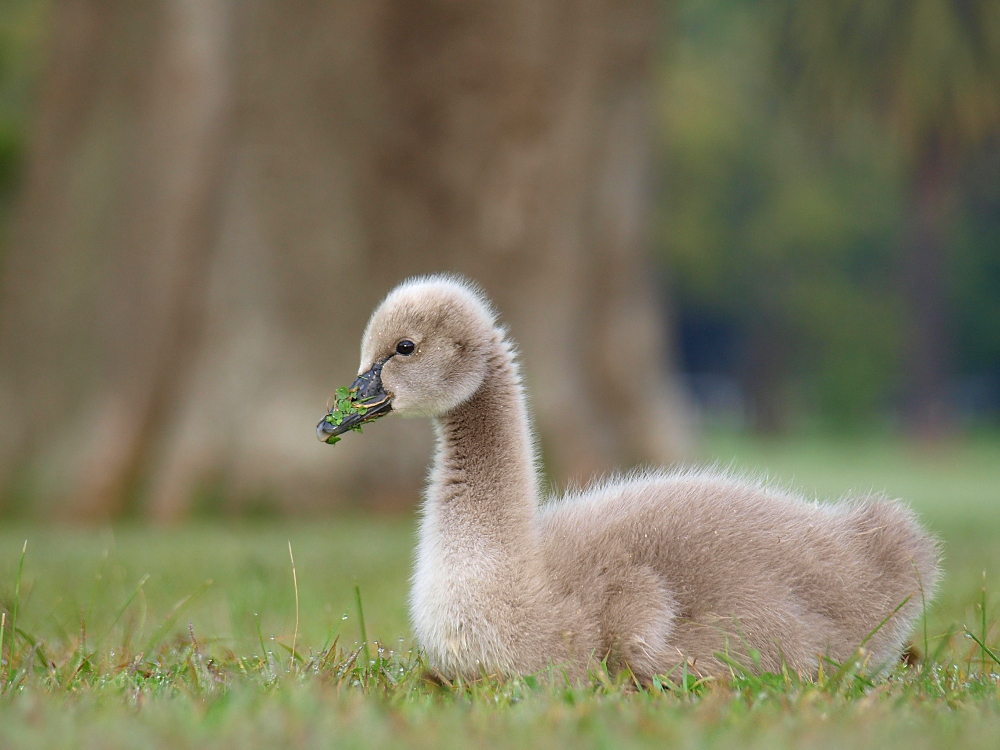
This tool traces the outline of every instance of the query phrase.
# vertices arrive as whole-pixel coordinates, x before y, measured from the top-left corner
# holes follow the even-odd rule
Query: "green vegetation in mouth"
[[[370,400],[370,398],[359,400],[357,396],[358,388],[339,387],[336,392],[336,400],[333,407],[327,415],[325,421],[339,427],[347,417],[356,415],[363,416],[367,413],[368,409],[364,402]],[[340,436],[330,436],[325,442],[332,445],[340,441]],[[358,432],[362,432],[360,423],[349,428]]]

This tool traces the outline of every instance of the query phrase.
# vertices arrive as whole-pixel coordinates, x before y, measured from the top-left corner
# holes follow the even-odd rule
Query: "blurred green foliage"
[[[955,307],[960,371],[971,373],[992,373],[995,378],[1000,378],[1000,148],[993,147],[971,166],[965,182],[965,204],[957,226],[956,248],[952,296],[956,301]]]
[[[833,124],[851,116],[858,106],[882,121],[906,162],[915,165],[924,159],[931,144],[956,153],[976,146],[996,135],[1000,122],[1000,6],[993,0],[918,0],[911,2],[885,2],[881,0],[828,0],[819,4],[783,0],[782,22],[776,35],[784,82],[794,87],[796,99]]]
[[[898,338],[893,292],[884,282],[892,262],[892,239],[900,216],[892,157],[862,123],[819,150],[792,114],[781,105],[770,68],[774,42],[770,19],[754,4],[693,1],[679,3],[675,24],[676,36],[661,89],[666,183],[658,243],[676,278],[677,306],[730,321],[750,347],[764,347],[764,338],[777,339],[770,378],[756,385],[760,391],[783,392],[785,398],[819,402],[830,415],[866,412],[877,403],[894,363],[894,343]],[[790,393],[793,374],[807,393]]]
[[[959,170],[949,198],[947,285],[950,295],[949,331],[955,345],[954,375],[979,378],[985,390],[974,407],[997,399],[1000,382],[1000,259],[1000,161],[996,160],[1000,97],[1000,28],[995,4],[938,0],[906,4],[857,1],[763,4],[739,0],[678,0],[667,22],[668,40],[663,58],[659,110],[662,133],[662,192],[655,243],[671,274],[680,322],[707,321],[730,332],[729,359],[701,365],[723,371],[740,382],[759,427],[781,427],[790,415],[819,417],[825,424],[848,425],[890,410],[904,380],[902,346],[910,322],[899,279],[904,264],[914,164],[932,137],[948,144]]]

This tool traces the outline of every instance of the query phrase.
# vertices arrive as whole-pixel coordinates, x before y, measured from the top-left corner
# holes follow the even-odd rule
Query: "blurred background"
[[[313,515],[335,510],[410,510],[415,504],[433,438],[428,424],[386,419],[330,449],[313,436],[329,395],[356,375],[361,331],[374,305],[409,274],[463,272],[484,286],[518,341],[547,471],[555,488],[619,467],[705,459],[768,467],[823,494],[866,484],[939,505],[966,498],[977,513],[997,500],[1000,412],[1000,4],[987,0],[756,2],[745,0],[592,0],[295,2],[210,0],[4,0],[0,7],[0,517],[176,521],[187,517]],[[918,469],[946,465],[930,479]]]

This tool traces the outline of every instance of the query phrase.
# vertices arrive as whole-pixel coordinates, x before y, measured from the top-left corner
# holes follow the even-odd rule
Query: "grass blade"
[[[865,637],[852,653],[830,678],[832,685],[839,687],[847,676],[860,677],[865,684],[872,685],[871,681],[858,674],[864,666],[862,659],[862,652],[865,645],[912,599],[912,594],[905,598],[871,631]],[[833,660],[823,657],[832,664],[837,664]]]
[[[857,650],[862,649],[872,637],[874,637],[889,621],[893,617],[909,602],[912,597],[912,594],[903,599],[904,600],[891,612],[869,633],[865,637],[859,645]]]
[[[23,571],[23,567],[26,555],[27,538],[23,545],[18,567],[18,571],[15,584],[14,599],[11,622],[11,638],[9,646],[9,664],[13,663],[13,648],[16,640],[18,612],[19,608],[19,595]]]
[[[924,643],[923,662],[924,666],[928,665],[929,651],[929,644],[927,618],[927,606],[925,592],[922,582],[922,578],[919,570],[915,562],[911,560],[917,578],[918,586],[921,597],[921,608],[922,614],[923,636]]]
[[[119,611],[103,637],[97,642],[97,648],[109,637],[112,631],[133,601],[139,594],[144,585],[150,577],[150,574],[146,574],[140,580]]]
[[[328,632],[325,640],[320,650],[320,653],[325,653],[333,642],[337,636],[337,632],[339,629],[343,620],[334,623]],[[343,619],[346,619],[347,616],[345,612]]]
[[[213,581],[209,579],[193,593],[183,598],[177,602],[165,620],[153,635],[146,647],[145,652],[147,655],[156,647],[174,625],[176,621],[191,604],[212,585]]]
[[[742,678],[757,683],[761,682],[741,664],[724,652],[716,652],[712,655],[720,661],[727,665],[736,677]]]
[[[290,665],[295,662],[296,654],[297,637],[299,628],[299,593],[297,583],[297,574],[291,542],[288,539],[288,547],[291,561],[295,599],[295,624],[291,652],[291,660]]]
[[[984,641],[981,640],[973,633],[966,628],[965,633],[968,636],[980,646],[984,655],[988,655],[997,665],[1000,665],[1000,657],[989,648]]]
[[[895,609],[884,617],[882,621],[869,634],[865,636],[854,651],[833,675],[830,679],[831,684],[839,687],[847,676],[858,677],[869,686],[873,684],[870,680],[858,674],[864,666],[861,659],[861,653],[865,646],[885,625],[890,620],[913,598],[912,594],[896,605]],[[833,660],[828,659],[832,664]]]
[[[256,628],[261,649],[261,657],[266,664],[267,661],[267,650],[263,636],[260,621],[259,613],[254,613]]]
[[[363,651],[365,656],[366,666],[370,664],[371,660],[362,605],[362,602],[359,585],[356,580],[355,585],[356,603],[358,612],[361,634]]]
[[[980,644],[982,648],[981,663],[982,674],[986,674],[986,653],[987,649],[985,645],[987,638],[986,603],[986,570],[982,571],[983,584],[981,588],[981,600],[980,604],[981,614],[981,636],[982,640]]]

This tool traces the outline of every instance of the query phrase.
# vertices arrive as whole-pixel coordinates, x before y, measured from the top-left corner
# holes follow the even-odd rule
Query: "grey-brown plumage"
[[[438,447],[424,501],[411,598],[412,623],[429,663],[445,675],[526,674],[555,665],[578,677],[602,659],[615,671],[627,666],[641,680],[669,673],[685,661],[696,674],[728,672],[720,652],[756,671],[789,669],[813,674],[822,655],[843,662],[888,616],[888,620],[864,645],[873,669],[896,660],[925,599],[930,600],[939,576],[937,548],[903,504],[867,496],[825,506],[753,480],[714,471],[642,472],[616,478],[540,506],[534,449],[514,352],[486,299],[467,283],[446,276],[409,280],[395,289],[375,312],[363,336],[361,373],[380,366],[381,385],[395,413],[433,417]],[[641,398],[641,374],[620,398]],[[334,429],[320,424],[321,439]]]

